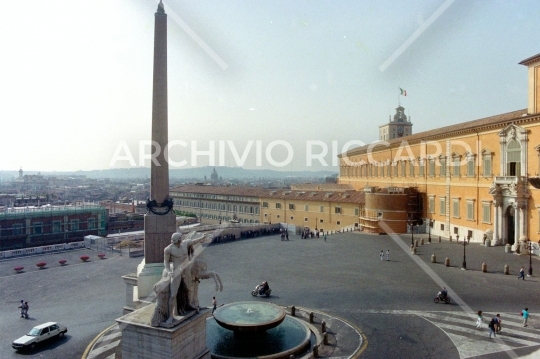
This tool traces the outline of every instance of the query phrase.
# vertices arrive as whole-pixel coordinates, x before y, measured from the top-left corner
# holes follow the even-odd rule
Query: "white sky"
[[[195,1],[173,0],[165,2],[168,15],[169,139],[188,142],[188,149],[172,151],[175,162],[185,159],[188,167],[194,165],[188,151],[193,140],[200,152],[215,144],[215,165],[219,165],[219,141],[231,140],[240,156],[249,142],[254,141],[242,166],[256,169],[259,156],[261,168],[292,170],[333,170],[332,142],[337,143],[337,154],[348,141],[370,143],[378,138],[378,126],[387,122],[397,106],[400,86],[408,95],[400,99],[413,123],[413,133],[528,107],[526,69],[517,62],[540,52],[540,1],[437,0],[395,1]],[[150,140],[151,119],[153,30],[157,0],[62,0],[48,1],[0,2],[0,170],[50,171],[102,169],[131,166],[127,160],[112,161],[118,148],[123,156],[131,154],[139,166],[139,141]],[[382,72],[383,65],[443,4],[450,5]],[[318,161],[305,165],[310,140],[327,146],[326,167]],[[172,18],[175,13],[223,62],[216,61]],[[287,164],[281,140],[292,146],[292,162]],[[233,166],[237,164],[227,145],[223,164]],[[275,143],[271,159],[286,166],[271,165],[265,152]],[[197,157],[197,166],[209,164],[207,155]],[[256,141],[260,141],[261,154],[256,153]],[[311,147],[319,154],[321,145]]]

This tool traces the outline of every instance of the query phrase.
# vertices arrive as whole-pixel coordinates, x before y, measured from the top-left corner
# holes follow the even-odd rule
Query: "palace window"
[[[508,142],[507,147],[507,167],[506,171],[508,176],[520,176],[521,158],[521,147],[518,141],[513,139]]]
[[[307,213],[309,206],[307,205],[308,204],[304,205],[304,211],[306,211]]]
[[[459,177],[460,175],[460,166],[461,156],[454,154],[452,157],[452,169],[453,167],[452,175],[455,177]]]
[[[341,207],[335,207],[335,214],[341,214],[342,212]]]
[[[434,177],[435,175],[435,159],[431,158],[428,160],[429,166],[429,175],[430,177]]]
[[[467,156],[467,176],[469,177],[473,177],[476,175],[475,170],[475,163],[476,157],[474,154],[468,153]]]
[[[410,177],[414,177],[415,176],[414,165],[414,160],[410,160],[409,163],[409,175]]]
[[[399,171],[397,162],[396,161],[393,165],[393,175],[394,177],[398,177],[399,175]]]
[[[489,201],[485,201],[487,202],[482,202],[482,222],[485,223],[490,224],[491,222],[491,202]]]
[[[429,196],[428,201],[428,209],[429,213],[434,213],[435,211],[435,197],[433,196]]]
[[[467,208],[466,206],[467,212],[467,220],[471,220],[471,221],[475,219],[474,216],[474,200],[467,200]]]
[[[401,176],[404,176],[402,177],[406,176],[406,163],[407,162],[403,161],[401,163]]]
[[[425,166],[424,161],[423,159],[419,159],[419,176],[423,177],[425,174]]]
[[[446,168],[447,170],[446,161],[446,157],[442,156],[439,157],[440,169],[440,177],[446,177]]]
[[[492,175],[492,153],[488,150],[484,150],[482,153],[482,161],[483,169],[482,173],[484,177],[491,177]]]
[[[359,208],[355,208],[354,210],[355,216],[359,216]]]
[[[321,205],[319,209],[319,210],[322,214],[324,211],[324,206]]]
[[[452,201],[453,207],[452,205],[453,211],[452,209],[452,214],[454,218],[459,218],[460,216],[460,199],[458,198],[454,198]]]
[[[268,208],[268,202],[263,202],[262,205],[263,208]]]
[[[276,208],[277,209],[281,209],[281,203],[276,203],[275,209]]]
[[[445,197],[441,197],[439,203],[440,201],[440,211],[439,211],[442,216],[446,215],[446,199]]]

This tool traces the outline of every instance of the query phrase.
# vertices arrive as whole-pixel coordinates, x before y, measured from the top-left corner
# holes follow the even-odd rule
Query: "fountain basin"
[[[222,327],[232,331],[236,334],[245,335],[263,333],[270,329],[275,328],[283,322],[286,316],[284,309],[274,304],[261,302],[248,301],[244,302],[237,302],[225,305],[217,309],[214,313],[214,319]]]
[[[280,325],[260,334],[247,336],[235,334],[233,331],[223,328],[211,317],[207,319],[206,328],[206,343],[211,355],[213,359],[257,358],[262,359],[287,359],[292,355],[296,356],[306,352],[316,341],[315,336],[302,321],[288,315]]]

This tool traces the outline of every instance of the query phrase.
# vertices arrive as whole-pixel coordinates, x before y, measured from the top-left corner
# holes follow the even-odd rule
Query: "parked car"
[[[33,349],[42,342],[52,338],[62,338],[67,331],[67,327],[60,324],[56,322],[48,322],[43,324],[42,324],[35,327],[27,334],[17,339],[12,343],[12,347],[17,350],[22,349]]]

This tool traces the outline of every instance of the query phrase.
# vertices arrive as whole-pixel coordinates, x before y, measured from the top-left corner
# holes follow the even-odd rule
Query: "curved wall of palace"
[[[365,201],[364,214],[361,218],[361,222],[363,226],[364,231],[368,233],[407,233],[407,213],[408,195],[404,193],[394,194],[375,192],[377,193],[365,193]]]

